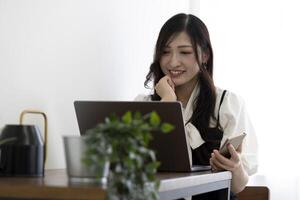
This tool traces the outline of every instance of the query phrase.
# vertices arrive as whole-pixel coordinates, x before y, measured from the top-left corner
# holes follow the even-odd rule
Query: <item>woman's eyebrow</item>
[[[180,45],[178,46],[176,47],[178,48],[193,48],[192,45]],[[167,45],[163,48],[172,48],[168,45]]]
[[[186,47],[192,48],[192,45],[179,45],[178,48],[188,48]]]

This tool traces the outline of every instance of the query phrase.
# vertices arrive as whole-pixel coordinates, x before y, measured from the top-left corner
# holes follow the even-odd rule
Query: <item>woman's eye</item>
[[[163,51],[163,54],[169,54],[171,52],[167,51]]]
[[[188,51],[184,51],[180,53],[184,54],[192,54],[192,52]]]

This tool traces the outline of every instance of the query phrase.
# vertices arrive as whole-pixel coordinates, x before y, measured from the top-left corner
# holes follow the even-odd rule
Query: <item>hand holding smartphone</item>
[[[242,144],[244,137],[245,139],[246,133],[243,133],[243,134],[236,136],[227,138],[225,142],[222,146],[219,151],[222,155],[228,158],[230,158],[230,152],[228,150],[227,146],[228,144],[232,144],[235,150]]]

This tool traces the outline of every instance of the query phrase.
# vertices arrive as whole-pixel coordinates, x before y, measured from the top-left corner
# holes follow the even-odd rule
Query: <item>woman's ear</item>
[[[209,59],[209,54],[204,51],[199,45],[197,50],[198,50],[199,59],[201,60],[199,60],[202,65],[204,64],[208,64],[207,63]]]
[[[209,57],[209,55],[207,53],[203,52],[202,55],[202,63],[206,63],[207,64]]]

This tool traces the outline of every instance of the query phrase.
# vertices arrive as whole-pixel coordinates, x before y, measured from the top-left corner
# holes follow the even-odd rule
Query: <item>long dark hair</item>
[[[200,132],[207,132],[205,131],[209,126],[210,118],[217,119],[214,115],[214,110],[216,102],[216,93],[214,84],[213,79],[213,53],[210,40],[209,34],[207,29],[204,23],[200,19],[193,15],[189,14],[185,14],[181,13],[174,16],[169,19],[163,26],[160,31],[158,39],[156,44],[153,62],[150,66],[150,70],[146,77],[144,84],[145,88],[149,88],[148,83],[152,80],[154,87],[162,77],[165,76],[161,69],[160,62],[165,47],[170,38],[174,37],[180,33],[180,32],[185,31],[191,40],[192,46],[195,53],[196,59],[200,68],[199,79],[198,83],[201,87],[200,92],[195,100],[194,105],[196,106],[192,116],[189,120],[197,127]],[[207,63],[200,63],[199,58],[199,53],[197,47],[200,47],[202,52],[208,56]],[[161,100],[160,96],[154,91],[154,93],[151,97],[152,100]]]

